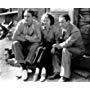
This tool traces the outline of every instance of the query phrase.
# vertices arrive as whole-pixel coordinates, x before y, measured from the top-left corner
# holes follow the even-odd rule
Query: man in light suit
[[[15,31],[14,31],[12,39],[13,39],[12,48],[15,55],[15,58],[20,65],[21,67],[22,75],[19,77],[22,77],[22,80],[26,80],[27,79],[28,71],[29,68],[28,67],[33,65],[35,62],[34,58],[35,58],[37,48],[39,47],[39,43],[41,42],[41,38],[40,25],[38,21],[34,19],[35,16],[34,11],[33,11],[30,9],[26,9],[24,13],[24,19],[20,20],[17,25]]]
[[[83,55],[85,51],[85,50],[82,39],[80,31],[75,25],[71,24],[70,20],[70,16],[67,14],[60,16],[59,19],[59,24],[61,28],[62,32],[63,40],[63,42],[54,44],[52,47],[53,47],[52,50],[53,53],[55,53],[55,48],[59,49],[57,50],[62,50],[61,54],[62,53],[61,61],[60,72],[60,77],[61,77],[59,81],[64,82],[64,81],[68,81],[70,78],[71,73],[70,69],[71,63],[71,59],[80,55]],[[63,37],[63,31],[65,35]],[[54,54],[55,56],[57,55],[55,54]],[[53,60],[58,60],[56,59],[55,59]],[[54,68],[55,70],[55,65]],[[58,61],[57,62],[58,64]]]

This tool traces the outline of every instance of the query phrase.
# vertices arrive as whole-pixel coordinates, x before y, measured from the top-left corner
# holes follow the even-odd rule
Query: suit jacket
[[[62,32],[63,40],[65,40],[61,43],[60,44],[61,47],[64,48],[74,47],[79,48],[85,51],[85,50],[82,38],[80,31],[76,26],[70,23],[67,27],[65,31],[65,29],[62,29]],[[64,34],[66,35],[63,35]]]

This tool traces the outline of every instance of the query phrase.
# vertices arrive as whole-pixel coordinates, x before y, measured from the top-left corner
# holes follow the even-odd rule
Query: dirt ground
[[[4,49],[7,48],[11,48],[11,46],[12,42],[10,41],[6,38],[2,40],[0,40],[0,81],[9,81],[7,80],[15,82],[14,81],[14,80],[18,82],[20,82],[20,80],[16,80],[16,75],[19,70],[19,68],[17,67],[12,66],[6,63],[4,59]],[[69,82],[89,82],[90,80],[90,73],[87,71],[75,70],[72,74],[71,81]],[[49,81],[51,80],[47,80],[44,82],[57,82],[58,84],[58,78],[57,80],[53,80]],[[32,79],[30,79],[26,82],[32,82]]]

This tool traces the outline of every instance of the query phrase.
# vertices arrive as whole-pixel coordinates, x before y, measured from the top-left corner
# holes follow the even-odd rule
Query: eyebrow
[[[62,22],[59,21],[59,23],[65,23],[61,21]]]
[[[26,16],[31,17],[28,15],[23,15]]]

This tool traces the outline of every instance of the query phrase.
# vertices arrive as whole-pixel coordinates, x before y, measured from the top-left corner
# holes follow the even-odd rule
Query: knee
[[[51,51],[52,54],[56,53],[55,52],[55,48],[52,48]]]
[[[67,48],[63,48],[62,53],[62,54],[66,55],[70,55],[71,54]]]

